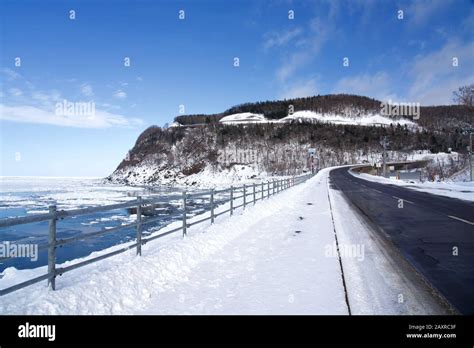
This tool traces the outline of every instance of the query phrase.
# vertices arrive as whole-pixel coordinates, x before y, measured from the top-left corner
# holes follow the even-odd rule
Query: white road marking
[[[394,198],[400,200],[405,201],[412,204],[416,204],[414,202],[401,198],[400,198],[396,196],[391,196]]]
[[[469,221],[458,217],[448,215],[448,217],[452,218],[471,225],[474,225],[474,222]]]

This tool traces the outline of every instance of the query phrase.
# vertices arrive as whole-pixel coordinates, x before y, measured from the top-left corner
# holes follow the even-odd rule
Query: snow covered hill
[[[295,99],[240,104],[221,113],[209,115],[203,114],[178,116],[169,128],[150,127],[141,134],[132,148],[107,180],[114,183],[135,184],[181,185],[210,186],[217,184],[229,185],[236,180],[260,180],[270,176],[299,174],[310,169],[308,150],[312,148],[316,149],[316,165],[320,168],[339,165],[369,162],[380,159],[382,149],[380,143],[381,137],[388,137],[391,160],[400,160],[418,151],[435,153],[454,151],[465,152],[468,140],[464,129],[474,117],[469,108],[458,106],[426,107],[421,111],[419,120],[413,117],[389,116],[382,114],[381,102],[371,98],[349,95],[329,95]],[[460,170],[458,162],[452,169]]]

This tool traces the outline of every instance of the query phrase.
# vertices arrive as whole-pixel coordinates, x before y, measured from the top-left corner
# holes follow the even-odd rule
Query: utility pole
[[[389,143],[386,136],[385,136],[381,139],[380,143],[383,147],[382,164],[383,177],[386,177],[386,159],[387,155],[386,150],[387,146]]]
[[[470,135],[469,156],[470,174],[470,181],[474,181],[474,169],[473,164],[474,166],[473,159],[473,148],[472,137],[473,133],[471,130]]]
[[[316,151],[316,149],[314,148],[309,148],[308,151],[309,159],[310,163],[311,173],[314,174],[314,159]]]

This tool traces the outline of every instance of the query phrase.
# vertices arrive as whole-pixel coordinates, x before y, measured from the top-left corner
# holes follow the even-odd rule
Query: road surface
[[[355,177],[349,173],[348,167],[332,170],[330,176],[332,188],[343,192],[346,198],[375,226],[377,231],[393,242],[405,257],[446,300],[458,311],[463,314],[474,314],[474,202],[465,201],[416,191],[401,187],[368,181]],[[399,201],[403,200],[402,208]]]

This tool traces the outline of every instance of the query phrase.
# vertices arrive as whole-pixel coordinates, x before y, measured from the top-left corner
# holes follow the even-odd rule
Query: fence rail
[[[144,199],[138,197],[134,200],[123,203],[69,210],[58,210],[55,205],[49,206],[49,212],[32,216],[9,218],[0,220],[0,228],[45,221],[49,221],[48,245],[39,246],[39,250],[48,249],[48,273],[0,290],[0,296],[4,295],[45,280],[53,291],[56,287],[56,277],[65,273],[86,265],[111,257],[132,249],[136,248],[136,255],[142,255],[141,246],[148,242],[182,230],[182,237],[186,236],[189,227],[210,220],[213,224],[216,217],[229,213],[231,217],[235,210],[241,207],[245,209],[250,203],[255,204],[258,200],[262,200],[282,191],[308,180],[314,174],[307,174],[302,176],[245,185],[218,190],[212,190],[190,194],[185,191],[180,195],[174,195]],[[56,249],[66,244],[123,230],[128,228],[136,228],[136,240],[132,244],[109,253],[85,260],[66,267],[56,268]],[[62,239],[58,239],[56,235],[58,220],[68,217],[72,217],[127,208],[136,208],[137,216],[135,222],[111,228],[104,229],[78,236]],[[147,206],[152,206],[158,203],[169,202],[173,200],[182,200],[182,226],[148,237],[143,237],[143,226],[160,220],[163,218],[143,218],[143,209]],[[210,216],[188,223],[187,204],[189,199],[202,198],[209,196],[210,206]],[[228,192],[230,198],[216,203],[214,195]],[[229,203],[229,208],[218,213],[215,212],[216,206]],[[234,201],[243,198],[243,203],[239,205],[234,205]],[[14,257],[3,257],[0,261],[8,260]],[[235,192],[241,194],[236,196]]]

